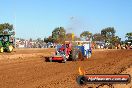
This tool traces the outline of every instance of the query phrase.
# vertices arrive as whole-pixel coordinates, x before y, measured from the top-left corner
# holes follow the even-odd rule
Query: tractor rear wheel
[[[12,52],[13,50],[13,46],[11,45],[9,46],[8,47],[8,52]]]
[[[72,60],[73,61],[78,61],[79,57],[79,52],[78,52],[74,54]]]
[[[79,52],[78,55],[78,60],[79,60],[83,61],[84,59],[82,52]]]
[[[4,52],[4,48],[2,46],[0,49],[0,53],[3,53]]]
[[[79,58],[79,50],[77,49],[75,50],[73,50],[72,53],[72,61],[77,61]]]

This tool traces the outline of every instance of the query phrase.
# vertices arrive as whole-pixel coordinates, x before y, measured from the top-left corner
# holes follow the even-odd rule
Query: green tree
[[[81,33],[80,36],[81,38],[87,40],[85,41],[89,41],[92,37],[92,33],[88,31],[85,31]]]
[[[114,36],[115,36],[115,32],[116,32],[114,28],[115,27],[108,27],[106,28],[101,30],[101,35],[102,35],[105,42],[109,42],[109,44]]]
[[[63,43],[65,40],[66,31],[65,31],[64,27],[59,27],[55,28],[52,32],[52,37],[54,41],[54,42],[59,43]]]
[[[103,36],[99,33],[95,33],[97,34],[94,34],[92,38],[93,38],[93,41],[103,41]]]
[[[121,44],[121,38],[118,37],[120,36],[114,36],[111,41],[111,43],[114,44],[112,45]]]
[[[54,42],[52,36],[49,36],[47,39],[45,36],[44,41],[44,42],[49,43],[47,42],[52,42],[53,43]]]
[[[44,42],[48,43],[49,42],[48,38],[45,37],[44,40]]]
[[[5,30],[7,33],[13,30],[13,25],[8,23],[3,23],[5,24],[0,24],[0,33],[3,33]]]
[[[126,40],[132,40],[132,32],[126,33],[126,36],[124,36],[128,39]]]

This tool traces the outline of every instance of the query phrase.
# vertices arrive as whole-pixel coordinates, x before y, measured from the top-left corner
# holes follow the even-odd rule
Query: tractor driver
[[[69,57],[71,51],[71,47],[70,49],[69,44],[66,44],[66,51],[65,49],[66,54],[66,58],[70,58]]]
[[[2,40],[2,41],[5,46],[6,41],[7,41],[5,37],[3,35]]]

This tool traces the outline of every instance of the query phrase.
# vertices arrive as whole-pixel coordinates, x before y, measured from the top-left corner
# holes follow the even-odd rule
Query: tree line
[[[64,41],[71,41],[72,39],[72,41],[76,40],[74,41],[78,40],[93,41],[93,42],[96,41],[100,41],[114,45],[117,44],[122,43],[121,39],[120,37],[116,35],[116,31],[114,27],[108,27],[101,30],[100,33],[96,33],[94,34],[89,31],[83,31],[80,35],[79,37],[78,37],[72,33],[66,33],[66,29],[63,27],[58,27],[56,28],[52,31],[52,35],[47,38],[44,38],[44,42],[49,43],[47,42],[60,43],[64,43]],[[14,28],[12,24],[8,23],[2,23],[4,24],[0,24],[0,34],[4,34],[6,30],[6,33],[11,32],[13,31],[14,33]],[[132,32],[128,32],[130,33],[126,33],[125,36],[126,40],[125,42],[131,41],[132,43]]]
[[[114,27],[108,27],[101,30],[100,33],[96,33],[94,34],[89,31],[83,31],[78,38],[76,35],[75,35],[71,33],[66,33],[66,29],[63,27],[59,27],[55,28],[52,32],[52,35],[47,38],[44,38],[44,41],[47,42],[62,43],[64,43],[64,41],[69,40],[67,41],[71,40],[69,41],[74,40],[80,40],[91,41],[95,42],[93,41],[99,41],[107,43],[114,45],[117,44],[121,44],[122,42],[120,37],[116,35],[116,31]],[[127,32],[125,37],[127,38],[126,41],[131,40],[132,40],[132,32],[129,32],[128,34]],[[74,39],[73,37],[74,35]]]

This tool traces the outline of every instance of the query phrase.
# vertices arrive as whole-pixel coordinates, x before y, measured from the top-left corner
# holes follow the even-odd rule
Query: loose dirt
[[[75,62],[69,61],[65,63],[59,63],[55,62],[49,63],[51,62],[45,62],[45,58],[43,57],[50,56],[54,51],[54,49],[16,49],[14,52],[10,53],[1,53],[0,56],[0,88],[96,88],[96,87],[100,88],[104,87],[108,88],[111,86],[105,85],[102,86],[98,85],[91,85],[79,86],[76,82],[76,77],[78,76],[79,72],[78,73],[78,68],[81,67],[85,70],[87,74],[121,74],[125,73],[125,71],[131,74],[131,70],[128,69],[128,71],[125,69],[130,68],[131,68],[132,62],[132,50],[93,50],[93,53],[91,58],[87,60],[83,61],[79,61]],[[115,88],[122,88],[118,85],[111,85]],[[132,87],[131,86],[127,87],[128,88]],[[128,86],[128,83],[127,85],[124,86]]]

